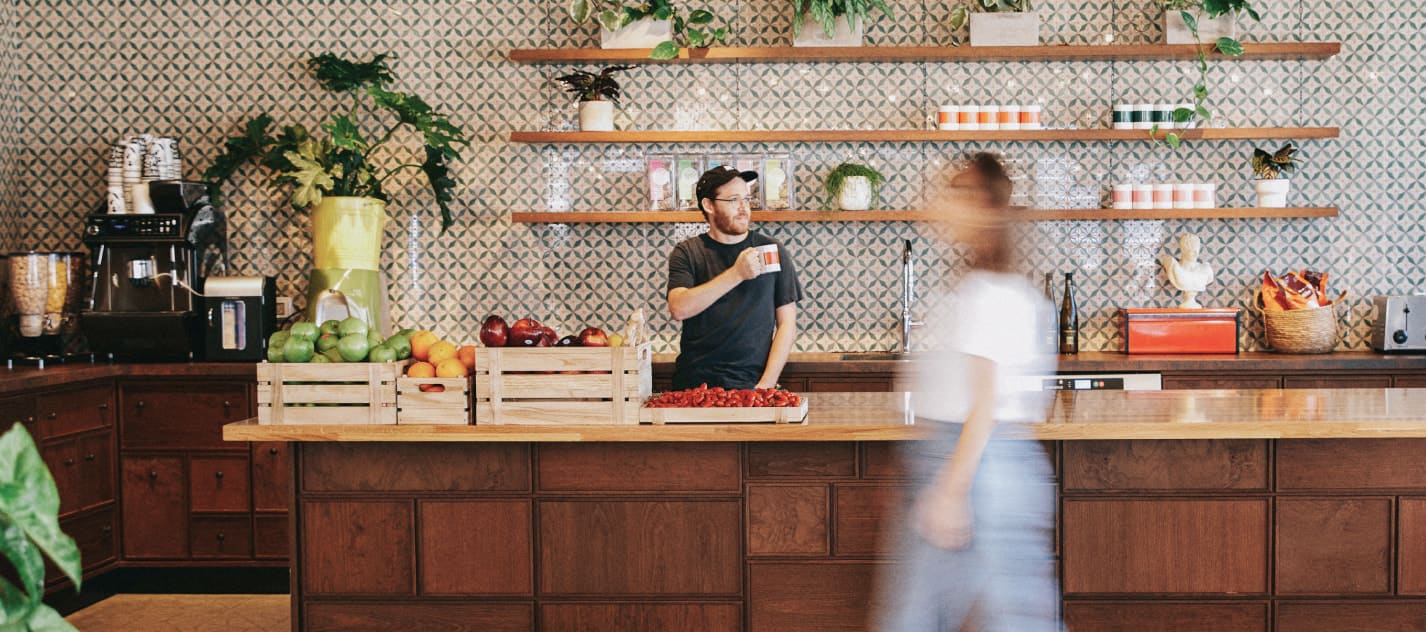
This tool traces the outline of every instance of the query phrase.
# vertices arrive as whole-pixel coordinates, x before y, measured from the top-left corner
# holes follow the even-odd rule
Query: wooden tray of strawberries
[[[705,384],[697,388],[661,393],[648,399],[640,410],[640,422],[649,424],[690,423],[800,423],[805,421],[808,411],[807,397],[781,389],[724,389],[720,387],[708,388]]]

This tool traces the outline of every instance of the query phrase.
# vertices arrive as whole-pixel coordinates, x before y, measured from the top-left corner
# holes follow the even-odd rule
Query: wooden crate
[[[258,423],[271,425],[328,424],[396,424],[396,383],[401,371],[400,363],[344,363],[298,364],[264,362],[257,364]]]
[[[668,408],[641,408],[639,421],[656,425],[674,423],[774,423],[778,424],[799,423],[805,420],[808,412],[808,400],[804,394],[798,406],[774,407],[725,407],[691,408],[682,407]]]
[[[645,344],[637,347],[593,348],[478,348],[476,352],[474,408],[476,424],[562,425],[567,424],[638,424],[640,404],[652,393],[651,345]]]
[[[471,423],[470,410],[471,378],[423,378],[401,377],[397,381],[397,424],[467,425]],[[423,385],[440,385],[445,390],[424,392],[419,388]]]

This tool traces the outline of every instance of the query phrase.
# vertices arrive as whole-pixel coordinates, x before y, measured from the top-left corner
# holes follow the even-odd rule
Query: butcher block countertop
[[[1041,424],[1005,424],[1006,435],[1023,439],[1066,440],[1172,439],[1325,439],[1426,437],[1426,389],[1277,389],[1263,390],[1096,391],[1056,392],[1047,421]],[[227,441],[380,442],[714,442],[915,440],[924,437],[935,422],[918,419],[909,410],[905,393],[811,393],[807,421],[797,424],[583,425],[536,426],[526,425],[421,426],[417,425],[262,426],[251,420],[226,425],[223,439]]]

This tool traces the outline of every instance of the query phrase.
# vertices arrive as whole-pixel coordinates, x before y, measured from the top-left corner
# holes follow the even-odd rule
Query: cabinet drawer
[[[0,399],[0,431],[8,431],[11,426],[16,423],[27,423],[32,425],[28,430],[34,435],[33,423],[35,419],[35,402],[33,397],[9,397]]]
[[[290,543],[290,536],[287,516],[260,516],[255,519],[254,532],[254,545],[255,557],[263,559],[285,559],[289,557]]]
[[[252,556],[252,538],[251,523],[247,517],[241,518],[194,518],[191,524],[191,549],[193,558],[246,558]]]
[[[285,511],[289,509],[292,485],[291,460],[288,443],[253,443],[251,459],[254,509],[258,511]]]
[[[241,512],[249,510],[248,462],[246,458],[220,457],[193,457],[190,463],[190,480],[191,510],[195,512]]]
[[[1070,601],[1064,604],[1065,628],[1071,632],[1098,632],[1108,630],[1131,630],[1135,632],[1176,632],[1184,630],[1212,630],[1216,632],[1264,632],[1268,631],[1269,611],[1268,602],[1183,602],[1175,603],[1153,602],[1112,602],[1106,601],[1084,602]]]
[[[76,456],[78,464],[76,485],[81,508],[90,508],[114,500],[115,496],[114,475],[113,467],[114,451],[112,439],[112,431],[106,430],[81,436],[78,440]]]
[[[49,391],[36,396],[36,420],[37,434],[46,437],[58,436],[97,428],[112,427],[114,420],[114,394],[112,384],[57,391]]]
[[[124,532],[123,544],[126,558],[139,559],[186,558],[188,542],[187,489],[184,478],[183,461],[181,457],[125,457],[122,462],[122,516]]]
[[[122,443],[124,448],[177,449],[233,449],[235,445],[221,440],[222,425],[251,417],[247,384],[225,383],[187,383],[171,385],[125,384],[120,389],[122,412]]]
[[[61,520],[61,530],[74,539],[80,551],[83,570],[87,572],[108,565],[117,559],[117,544],[115,531],[116,517],[113,507],[76,518]],[[67,581],[58,570],[46,559],[46,582],[52,585]]]
[[[79,485],[79,440],[75,438],[62,441],[48,443],[41,446],[39,451],[55,482],[60,499],[59,513],[62,517],[76,511],[82,506]]]

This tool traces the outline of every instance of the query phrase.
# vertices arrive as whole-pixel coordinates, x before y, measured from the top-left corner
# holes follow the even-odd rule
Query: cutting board
[[[804,422],[808,412],[808,398],[803,394],[800,404],[794,407],[739,407],[695,408],[641,408],[639,416],[640,423],[652,424],[691,423],[772,423],[783,424]]]

